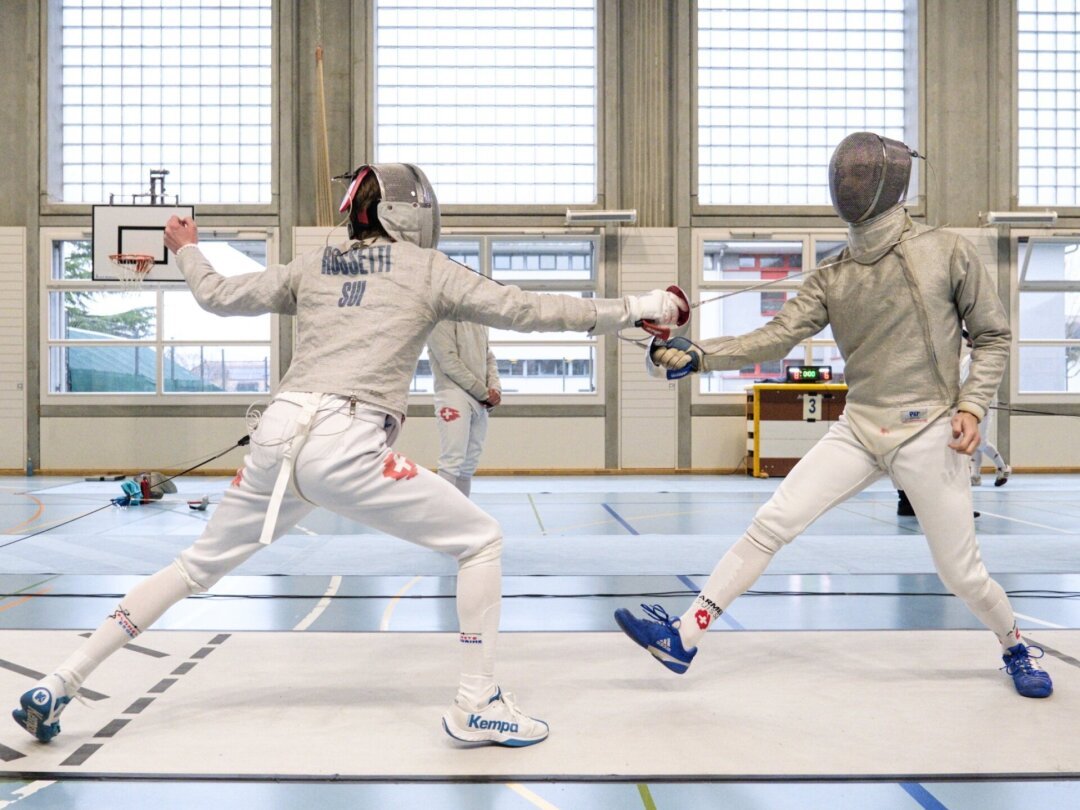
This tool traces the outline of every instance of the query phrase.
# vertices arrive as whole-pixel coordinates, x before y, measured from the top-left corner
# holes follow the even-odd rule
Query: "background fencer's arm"
[[[461,266],[437,253],[433,253],[431,269],[431,306],[437,320],[470,321],[492,327],[522,332],[543,331],[590,331],[599,333],[614,332],[632,325],[637,318],[632,314],[629,299],[587,299],[561,294],[528,292],[514,286],[503,285]]]
[[[475,375],[461,359],[458,348],[457,329],[455,322],[449,321],[441,321],[433,329],[428,339],[428,348],[430,357],[453,382],[475,399],[481,402],[487,399],[488,394],[486,382]]]
[[[216,271],[196,245],[177,254],[177,263],[196,300],[203,309],[218,315],[238,315],[251,316],[269,313],[296,314],[296,286],[303,263],[311,256],[300,256],[288,265],[270,265],[264,270],[228,277],[223,276]]]
[[[995,280],[980,259],[973,245],[962,237],[958,237],[950,261],[950,277],[958,315],[965,323],[973,344],[969,372],[961,384],[958,408],[973,414],[981,421],[995,398],[1008,360],[1011,335],[1008,319],[996,290]]]
[[[490,347],[487,352],[487,385],[488,389],[493,389],[501,391],[501,381],[498,372],[497,359]]]
[[[813,272],[807,277],[798,293],[786,302],[776,316],[762,327],[739,336],[716,338],[702,341],[698,344],[705,353],[702,359],[702,371],[738,369],[755,363],[783,358],[800,342],[820,332],[829,322],[824,285],[820,272]]]

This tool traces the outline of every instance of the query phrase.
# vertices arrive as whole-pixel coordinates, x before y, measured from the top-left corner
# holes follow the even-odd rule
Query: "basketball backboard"
[[[113,254],[147,254],[154,257],[154,265],[145,277],[145,281],[184,282],[176,263],[175,256],[164,244],[164,226],[171,216],[194,218],[194,206],[132,204],[128,205],[95,205],[92,209],[92,278],[96,281],[120,280],[118,269],[108,258]]]

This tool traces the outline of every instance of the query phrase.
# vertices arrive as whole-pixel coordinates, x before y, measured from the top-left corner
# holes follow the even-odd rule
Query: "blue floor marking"
[[[636,530],[612,508],[607,502],[600,504],[610,515],[632,535],[639,535],[640,533]]]
[[[745,627],[735,619],[725,610],[721,615],[721,619],[734,630],[745,630]],[[678,579],[691,590],[699,593],[700,589],[692,579],[683,575],[678,575]]]
[[[926,810],[947,810],[947,807],[935,797],[922,785],[918,783],[906,782],[902,782],[898,785],[922,806]]]

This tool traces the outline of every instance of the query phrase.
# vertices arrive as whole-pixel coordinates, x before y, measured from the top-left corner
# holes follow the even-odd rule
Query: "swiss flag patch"
[[[417,475],[418,469],[416,464],[401,454],[391,452],[387,456],[384,462],[383,469],[383,477],[395,480],[411,479]]]
[[[460,418],[461,414],[457,409],[448,406],[440,408],[438,415],[440,419],[445,422],[451,422]]]
[[[702,609],[695,612],[696,623],[700,629],[706,629],[710,625],[712,618],[708,611]]]

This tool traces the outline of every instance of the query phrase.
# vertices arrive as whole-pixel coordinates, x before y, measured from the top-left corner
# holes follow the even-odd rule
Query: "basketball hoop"
[[[109,256],[110,261],[116,270],[117,279],[125,289],[138,289],[156,262],[154,257],[148,254],[130,253],[116,253]]]

